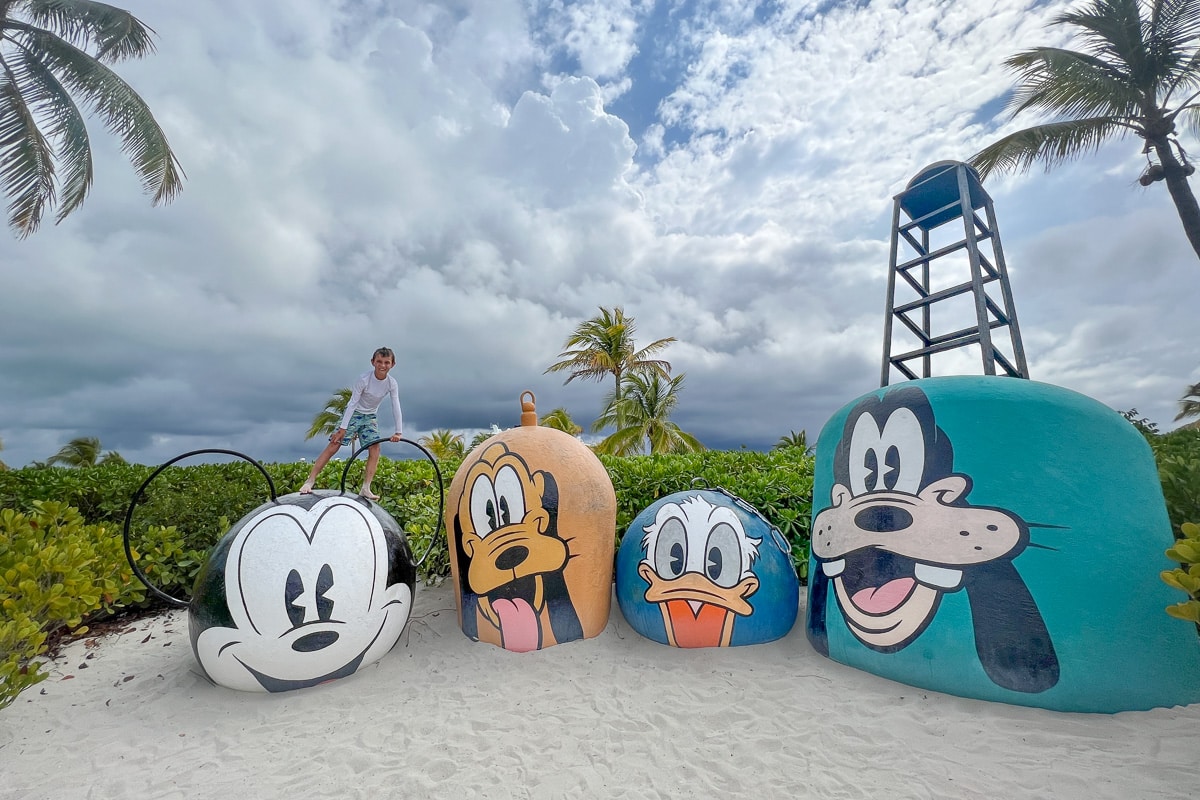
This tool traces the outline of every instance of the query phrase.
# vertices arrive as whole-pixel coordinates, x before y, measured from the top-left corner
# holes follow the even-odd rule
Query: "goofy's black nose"
[[[862,530],[874,532],[895,532],[905,530],[913,524],[913,519],[910,513],[901,508],[887,505],[879,505],[865,508],[857,513],[854,520],[856,526]]]

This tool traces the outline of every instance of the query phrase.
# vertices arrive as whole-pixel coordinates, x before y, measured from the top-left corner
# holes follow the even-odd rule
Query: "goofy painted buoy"
[[[962,376],[916,380],[875,391],[842,408],[823,428],[817,449],[807,634],[815,649],[838,661],[909,684],[959,695],[1066,711],[1115,712],[1200,702],[1200,641],[1193,626],[1167,616],[1163,609],[1176,598],[1159,578],[1172,538],[1154,458],[1144,438],[1120,415],[1081,394],[1024,379]]]
[[[222,450],[199,450],[179,456],[156,470],[134,496],[125,523],[125,550],[136,573],[154,594],[174,605],[188,607],[192,648],[203,673],[215,683],[237,690],[276,692],[313,686],[350,675],[383,657],[398,642],[408,620],[414,598],[416,566],[403,529],[384,509],[363,497],[328,490],[276,497],[273,482],[259,463],[237,452]],[[241,457],[258,467],[270,486],[271,500],[249,512],[218,541],[198,575],[190,602],[171,597],[155,587],[138,567],[128,541],[132,515],[144,491],[165,468],[185,458],[205,453],[221,453]]]
[[[567,433],[537,425],[533,394],[522,393],[521,426],[499,433],[481,443],[463,460],[448,492],[446,528],[461,628],[469,638],[523,653],[599,634],[607,624],[610,608],[615,535],[616,497],[606,470],[589,448]]]
[[[788,545],[779,531],[747,503],[721,490],[683,491],[661,498],[640,512],[624,535],[617,557],[615,588],[620,609],[631,627],[645,637],[667,645],[687,648],[758,644],[781,638],[793,628],[798,612],[799,585]]]

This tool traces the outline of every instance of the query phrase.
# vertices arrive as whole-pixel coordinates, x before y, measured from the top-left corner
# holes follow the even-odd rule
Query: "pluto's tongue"
[[[865,612],[875,614],[881,614],[889,612],[898,607],[911,593],[915,583],[914,578],[901,578],[890,581],[881,587],[869,587],[856,592],[851,599],[855,606]]]
[[[518,598],[516,599],[496,599],[491,602],[492,608],[500,618],[504,649],[516,652],[527,652],[538,649],[540,644],[539,631],[536,612],[526,600]]]
[[[724,608],[701,602],[697,611],[688,600],[673,600],[666,603],[674,632],[676,645],[680,647],[689,648],[719,646],[725,618],[728,612]]]

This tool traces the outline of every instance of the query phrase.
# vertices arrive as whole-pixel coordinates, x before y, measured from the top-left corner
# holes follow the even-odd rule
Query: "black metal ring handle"
[[[153,480],[166,469],[179,461],[196,455],[212,453],[230,455],[240,458],[254,465],[268,482],[271,502],[278,500],[273,481],[260,462],[239,452],[225,449],[201,449],[188,452],[171,459],[160,466],[147,478],[134,494],[125,518],[123,530],[123,541],[126,557],[138,579],[158,598],[176,607],[185,607],[189,605],[189,601],[179,599],[165,593],[151,582],[135,561],[130,544],[130,534],[133,514],[145,491]]]
[[[435,458],[425,447],[409,439],[401,438],[397,443],[407,443],[421,451],[433,466],[439,487],[439,505],[436,525],[430,540],[429,546],[421,559],[416,562],[416,566],[420,567],[433,550],[444,522],[444,506],[445,492],[444,481]],[[382,442],[390,442],[391,438],[381,438],[365,444],[354,450],[343,469],[340,486],[340,491],[344,494],[346,490],[346,483],[350,467],[359,454],[371,447]]]

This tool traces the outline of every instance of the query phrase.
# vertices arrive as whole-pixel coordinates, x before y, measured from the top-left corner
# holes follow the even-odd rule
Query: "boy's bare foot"
[[[306,482],[299,488],[298,493],[301,494],[311,494],[314,487],[314,483]]]
[[[365,488],[359,493],[364,497],[369,500],[373,501],[377,501],[381,499],[379,495],[373,493],[370,489]]]

